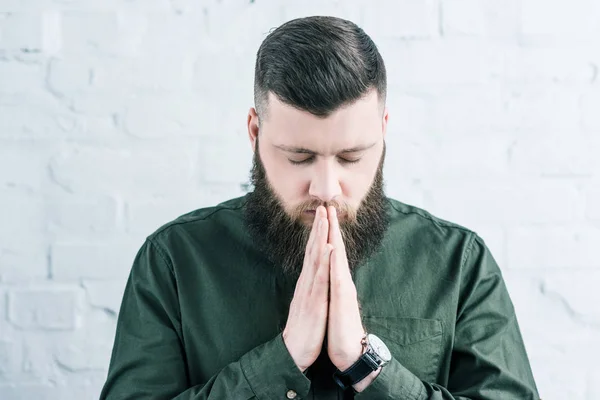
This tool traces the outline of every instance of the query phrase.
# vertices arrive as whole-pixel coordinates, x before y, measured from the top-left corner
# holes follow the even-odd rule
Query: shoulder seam
[[[450,223],[446,223],[438,219],[428,215],[424,215],[416,211],[412,211],[408,212],[401,210],[394,205],[393,202],[388,199],[388,203],[397,211],[405,215],[414,214],[426,219],[439,226],[446,228],[452,228],[460,230],[469,233],[474,233],[473,231],[465,227]]]
[[[473,248],[473,244],[475,240],[476,234],[472,233],[470,236],[466,250],[461,261],[461,271],[464,271],[464,268],[466,264],[467,259],[469,256]]]
[[[167,223],[159,229],[154,232],[151,236],[153,237],[159,234],[166,229],[173,226],[177,225],[181,225],[207,219],[208,218],[219,211],[226,210],[238,210],[243,207],[243,204],[238,205],[240,206],[234,207],[215,206],[213,210],[206,215],[194,217],[193,219],[185,221],[179,221],[175,220]]]
[[[157,253],[163,261],[173,276],[175,275],[173,267],[171,263],[168,259],[167,255],[164,249],[152,238],[148,237],[147,239],[150,244],[156,248],[157,252]]]

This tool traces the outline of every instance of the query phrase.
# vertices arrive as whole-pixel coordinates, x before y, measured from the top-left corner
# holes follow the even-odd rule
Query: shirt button
[[[286,397],[289,399],[295,399],[297,397],[297,393],[293,390],[288,390],[287,394],[286,392]]]

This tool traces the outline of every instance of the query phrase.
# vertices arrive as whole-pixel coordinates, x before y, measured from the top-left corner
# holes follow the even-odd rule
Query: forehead
[[[316,145],[343,146],[350,144],[358,144],[375,140],[382,132],[382,110],[377,92],[373,90],[364,97],[350,104],[340,108],[325,118],[316,116],[306,111],[297,109],[278,100],[275,95],[269,92],[268,111],[268,116],[262,123],[261,130],[269,139],[277,144],[292,144],[311,148]]]

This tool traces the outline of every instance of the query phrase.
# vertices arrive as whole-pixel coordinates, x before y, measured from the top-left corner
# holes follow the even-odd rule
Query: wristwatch
[[[367,334],[362,338],[363,350],[366,346],[366,350],[356,362],[345,371],[336,370],[333,375],[334,381],[344,390],[359,382],[374,371],[388,363],[392,358],[389,350],[380,338],[373,334]]]

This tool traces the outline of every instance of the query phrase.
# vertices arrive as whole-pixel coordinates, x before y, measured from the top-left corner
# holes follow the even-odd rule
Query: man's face
[[[327,118],[320,118],[282,103],[274,96],[269,96],[268,117],[262,118],[260,128],[256,114],[251,110],[248,121],[251,144],[255,150],[252,179],[255,189],[248,199],[248,219],[254,234],[259,236],[264,248],[275,261],[281,263],[285,270],[299,272],[306,242],[314,217],[315,209],[320,205],[333,205],[337,209],[351,269],[380,242],[387,221],[384,208],[382,173],[384,154],[384,139],[387,120],[387,112],[382,116],[381,107],[376,91],[371,91],[369,95],[347,107],[337,110]]]

